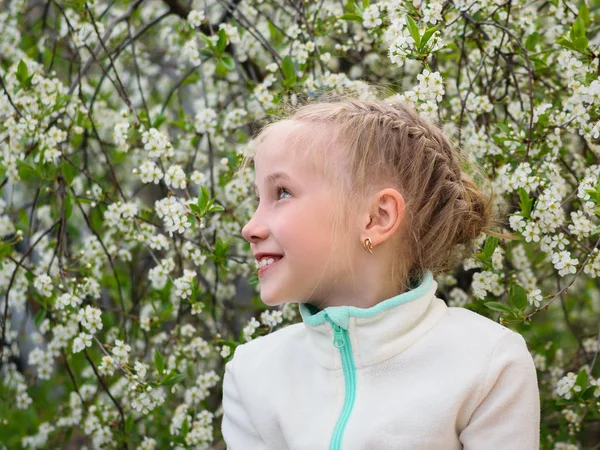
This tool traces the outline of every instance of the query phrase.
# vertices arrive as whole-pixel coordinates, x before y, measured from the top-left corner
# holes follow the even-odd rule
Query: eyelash
[[[291,195],[291,193],[289,190],[282,186],[276,186],[275,189],[278,199],[281,192],[285,192]],[[255,202],[258,204],[260,202],[260,198],[257,196],[255,196]]]

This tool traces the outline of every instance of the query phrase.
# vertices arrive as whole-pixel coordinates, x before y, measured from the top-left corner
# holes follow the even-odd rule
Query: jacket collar
[[[391,298],[385,300],[370,308],[361,308],[350,306],[342,306],[328,307],[320,311],[312,305],[300,303],[299,308],[306,332],[306,340],[310,351],[319,364],[330,369],[337,369],[341,367],[340,351],[334,345],[334,335],[331,321],[348,332],[356,367],[371,365],[389,358],[405,350],[433,327],[446,311],[446,304],[440,299],[436,297],[437,283],[433,278],[431,271],[427,271],[422,279],[414,288]]]

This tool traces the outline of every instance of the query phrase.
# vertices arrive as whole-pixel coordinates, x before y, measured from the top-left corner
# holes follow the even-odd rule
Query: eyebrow
[[[282,172],[276,172],[266,176],[266,179],[268,183],[273,183],[279,179],[290,180],[290,178],[286,173]],[[256,183],[253,183],[254,190],[257,190],[257,186]]]

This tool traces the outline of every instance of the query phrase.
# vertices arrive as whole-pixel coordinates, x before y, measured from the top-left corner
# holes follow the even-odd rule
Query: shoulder
[[[242,366],[242,372],[251,371],[256,368],[263,368],[268,364],[277,360],[277,353],[293,351],[292,346],[298,344],[305,332],[303,323],[297,323],[285,327],[266,335],[258,337],[250,341],[240,345],[236,348],[231,362],[235,360],[236,367]]]
[[[457,337],[465,339],[469,339],[477,337],[486,341],[494,342],[508,334],[516,333],[507,327],[477,313],[468,309],[460,307],[448,307],[445,317],[440,324],[452,330]]]
[[[457,307],[448,307],[446,313],[436,328],[438,338],[448,345],[461,348],[466,355],[488,358],[495,353],[501,353],[505,350],[511,352],[515,358],[523,357],[531,359],[524,338],[518,333],[479,314],[465,308]]]

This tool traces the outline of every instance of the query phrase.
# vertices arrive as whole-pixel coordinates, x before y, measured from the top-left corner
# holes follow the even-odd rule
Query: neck
[[[347,288],[330,292],[328,295],[324,295],[322,299],[312,300],[307,303],[321,310],[328,307],[343,306],[353,306],[359,308],[370,308],[378,304],[383,301],[405,292],[396,285],[391,282],[390,277],[380,278],[375,282],[369,281],[375,279],[364,276],[359,280],[352,281]]]
[[[380,246],[375,250],[378,254],[368,254],[361,248],[358,252],[355,265],[351,268],[346,268],[343,274],[339,275],[340,282],[326,290],[320,292],[317,297],[313,297],[305,302],[310,304],[321,310],[328,307],[343,306],[353,306],[359,308],[370,308],[385,300],[400,294],[410,288],[403,289],[399,286],[408,285],[409,283],[399,285],[398,280],[405,280],[408,276],[405,267],[399,267],[400,272],[393,281],[390,271],[398,255],[389,244]]]

